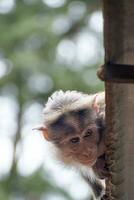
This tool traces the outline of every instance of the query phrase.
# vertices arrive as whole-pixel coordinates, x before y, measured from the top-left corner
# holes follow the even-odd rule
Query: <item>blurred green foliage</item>
[[[88,20],[95,11],[101,9],[99,2],[94,0],[75,1],[71,0],[62,1],[63,5],[52,6],[48,5],[47,1],[35,0],[16,0],[12,8],[7,13],[6,11],[0,14],[0,60],[4,66],[0,65],[5,71],[0,80],[0,94],[13,95],[17,100],[19,110],[17,120],[17,129],[13,139],[14,149],[14,155],[16,150],[17,146],[21,139],[22,122],[21,122],[25,103],[33,100],[43,105],[44,103],[52,92],[59,89],[68,90],[79,90],[88,93],[97,91],[103,89],[103,84],[96,78],[96,69],[101,64],[103,59],[102,55],[102,35],[88,26]],[[53,185],[48,178],[45,178],[44,171],[42,168],[30,176],[26,177],[21,177],[17,171],[17,158],[14,156],[10,172],[0,180],[0,200],[14,200],[18,199],[31,200],[41,199],[42,196],[50,192],[59,193],[67,197],[68,200],[72,198],[65,191]],[[78,58],[75,59],[76,55],[72,58],[67,45],[71,45],[76,43],[78,36],[85,32],[92,33],[96,39],[97,43],[100,45],[100,49],[96,49],[96,56],[93,62],[80,63]],[[63,53],[68,55],[71,57],[62,56],[62,52],[58,55],[59,46],[66,41],[66,48]],[[0,3],[0,10],[2,10],[1,5],[2,0]],[[76,47],[73,52],[77,50]]]

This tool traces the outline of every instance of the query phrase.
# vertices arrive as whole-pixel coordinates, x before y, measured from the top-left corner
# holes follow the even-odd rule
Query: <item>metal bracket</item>
[[[110,82],[129,83],[134,83],[134,65],[120,64],[116,64],[109,62],[105,64],[99,69],[98,69],[97,73],[99,78],[104,81]]]

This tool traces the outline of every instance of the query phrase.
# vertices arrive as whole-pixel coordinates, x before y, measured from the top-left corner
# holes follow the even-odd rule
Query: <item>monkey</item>
[[[105,93],[103,92],[88,95],[81,92],[75,91],[64,91],[60,90],[53,93],[48,99],[43,111],[43,125],[36,129],[41,131],[45,139],[49,142],[54,146],[56,150],[57,158],[65,164],[75,167],[80,173],[84,179],[88,182],[92,189],[96,200],[100,200],[105,193],[105,189],[104,185],[101,180],[107,177],[108,173],[105,161],[105,150],[106,152],[105,142]]]

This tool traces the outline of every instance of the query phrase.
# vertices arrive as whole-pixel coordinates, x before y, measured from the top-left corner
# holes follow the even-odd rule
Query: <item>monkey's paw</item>
[[[94,169],[96,174],[97,174],[100,179],[105,179],[109,177],[109,172],[108,168],[106,164],[105,154],[104,154],[98,158],[94,166],[93,165],[93,169]]]

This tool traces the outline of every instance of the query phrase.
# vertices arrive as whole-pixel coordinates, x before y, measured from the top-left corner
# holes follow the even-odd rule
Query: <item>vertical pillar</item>
[[[105,84],[106,94],[106,114],[107,136],[106,140],[107,142],[107,161],[110,171],[110,177],[107,183],[107,188],[108,200],[134,200],[134,84],[120,83],[108,82],[108,80]],[[116,64],[129,64],[134,65],[134,0],[103,0],[104,29],[104,37],[105,59],[106,63],[110,61]]]

